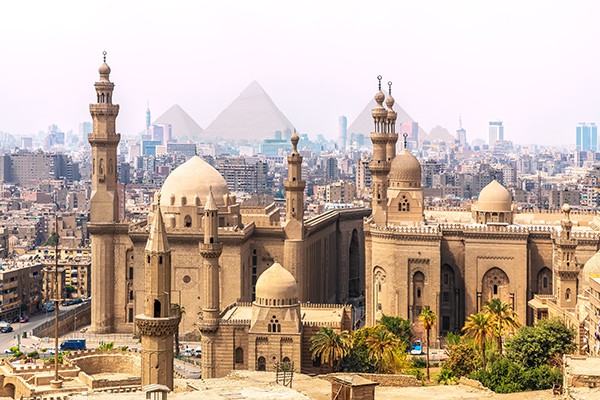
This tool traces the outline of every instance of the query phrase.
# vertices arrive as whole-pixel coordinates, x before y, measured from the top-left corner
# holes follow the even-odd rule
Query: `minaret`
[[[144,314],[136,316],[136,324],[142,339],[142,387],[153,384],[165,385],[173,390],[173,355],[174,337],[181,319],[179,307],[171,305],[171,254],[160,207],[160,194],[158,194],[154,217],[145,249],[145,262],[144,271],[145,283]]]
[[[288,178],[284,180],[284,185],[286,192],[286,219],[284,227],[285,234],[284,249],[284,265],[295,278],[298,283],[300,301],[316,300],[310,298],[308,283],[304,276],[304,269],[305,265],[304,258],[304,215],[303,211],[304,203],[304,191],[306,183],[302,178],[302,162],[303,158],[299,153],[297,147],[299,141],[299,137],[295,130],[291,137],[293,148],[288,157]]]
[[[89,231],[91,236],[92,274],[91,278],[93,295],[91,317],[91,331],[95,333],[109,333],[114,332],[114,327],[115,255],[115,236],[120,228],[118,223],[119,205],[117,186],[117,149],[120,139],[120,134],[116,133],[115,121],[119,111],[119,106],[112,103],[114,84],[109,79],[111,69],[106,63],[106,52],[104,52],[104,61],[99,69],[100,79],[95,84],[97,103],[89,106],[90,112],[93,119],[93,132],[88,135],[92,153],[92,166]]]
[[[204,241],[200,245],[200,252],[203,259],[204,304],[202,304],[202,312],[199,324],[199,329],[203,335],[201,340],[203,352],[202,369],[202,378],[216,378],[216,352],[215,333],[219,327],[220,301],[220,297],[219,258],[222,252],[223,246],[218,240],[218,208],[212,194],[212,190],[210,190],[206,201],[203,221],[204,229]]]
[[[570,220],[570,206],[566,202],[562,207],[565,217],[561,222],[561,230],[555,239],[554,272],[553,270],[554,282],[554,294],[560,308],[575,308],[577,296],[577,286],[579,270],[575,257],[575,252],[577,245],[577,240],[573,238],[571,229],[573,224]]]
[[[397,117],[397,113],[393,109],[395,101],[392,95],[392,83],[390,80],[388,83],[389,90],[389,94],[386,100],[386,104],[388,108],[387,112],[386,121],[387,128],[386,157],[387,161],[391,163],[396,155],[396,144],[398,139],[398,135],[395,130],[395,125]]]
[[[372,114],[374,121],[374,130],[371,134],[371,139],[373,146],[373,159],[369,165],[372,177],[372,190],[373,194],[372,205],[372,212],[373,222],[378,225],[383,226],[387,225],[387,218],[386,214],[387,208],[387,185],[388,175],[390,168],[390,161],[387,157],[387,147],[389,135],[386,132],[387,118],[387,110],[382,106],[385,99],[385,95],[381,90],[381,75],[377,77],[379,82],[379,90],[375,95],[376,107],[372,110]]]

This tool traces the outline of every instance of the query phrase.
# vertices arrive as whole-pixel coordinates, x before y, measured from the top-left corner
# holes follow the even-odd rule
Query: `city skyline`
[[[6,78],[0,85],[2,114],[0,130],[17,135],[33,134],[55,122],[64,130],[76,130],[80,122],[89,120],[84,104],[94,101],[89,92],[90,72],[101,63],[101,53],[105,49],[119,90],[115,101],[123,107],[117,130],[125,135],[136,134],[144,129],[147,100],[155,117],[174,104],[180,104],[204,129],[255,78],[300,132],[337,139],[338,116],[345,115],[351,124],[376,90],[376,75],[382,74],[386,82],[391,79],[397,104],[404,108],[427,132],[439,124],[453,133],[458,127],[459,113],[469,141],[487,137],[488,121],[502,120],[506,128],[505,139],[521,144],[574,145],[574,128],[579,121],[600,121],[600,112],[593,106],[600,102],[600,81],[594,70],[596,55],[588,51],[600,30],[594,22],[600,6],[590,2],[574,2],[566,6],[557,2],[503,2],[485,3],[469,2],[383,3],[377,7],[356,2],[304,3],[281,4],[268,2],[234,3],[234,7],[210,3],[129,2],[125,4],[108,1],[100,14],[78,2],[36,3],[35,11],[18,3],[2,6],[7,21],[0,29],[0,34],[13,39],[0,46],[4,58],[0,70]],[[586,63],[574,62],[585,53]]]

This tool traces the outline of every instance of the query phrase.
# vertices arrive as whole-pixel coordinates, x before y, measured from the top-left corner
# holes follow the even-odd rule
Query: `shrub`
[[[38,353],[37,351],[33,351],[29,353],[27,353],[27,357],[32,358],[37,358],[39,354]]]
[[[457,383],[458,382],[458,378],[453,376],[451,371],[446,369],[442,369],[435,379],[438,384],[448,385],[452,385]]]
[[[422,357],[413,357],[411,362],[411,366],[414,368],[425,368],[426,366],[426,360]]]
[[[471,374],[470,377],[479,381],[485,386],[497,393],[508,393],[532,390],[540,390],[552,388],[553,384],[562,381],[562,376],[559,370],[545,365],[539,366],[535,368],[526,368],[519,364],[509,359],[501,359],[490,364],[488,369],[484,370],[479,370]]]
[[[449,371],[452,376],[459,378],[463,376],[467,376],[477,369],[478,362],[478,357],[477,352],[472,341],[461,341],[461,342],[451,347],[447,350],[448,355],[448,359],[442,364],[442,368]]]

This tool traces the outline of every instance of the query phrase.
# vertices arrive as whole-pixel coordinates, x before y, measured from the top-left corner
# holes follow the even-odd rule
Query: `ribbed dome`
[[[389,177],[391,183],[396,182],[409,182],[418,183],[419,188],[421,184],[421,165],[417,158],[408,151],[405,147],[393,160],[390,168]]]
[[[297,303],[298,295],[298,288],[297,283],[293,275],[280,264],[276,262],[261,274],[256,284],[256,299],[259,304],[276,305],[291,305]]]
[[[512,198],[510,193],[504,186],[494,179],[494,180],[482,189],[479,195],[477,203],[477,211],[500,212],[512,212]]]
[[[224,206],[224,201],[223,196],[229,192],[227,183],[218,171],[200,157],[194,156],[171,172],[163,184],[161,191],[161,207],[174,205],[178,206],[185,205],[194,205],[197,197],[201,201],[205,201],[211,188],[215,201],[218,206]],[[185,203],[182,202],[182,197],[185,197]],[[173,205],[170,199],[174,199]]]

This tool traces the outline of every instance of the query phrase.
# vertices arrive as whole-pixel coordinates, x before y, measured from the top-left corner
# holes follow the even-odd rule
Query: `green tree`
[[[512,360],[521,364],[527,368],[533,368],[553,362],[559,365],[559,361],[563,354],[573,352],[576,347],[573,341],[575,337],[575,331],[569,328],[558,318],[540,320],[534,327],[523,327],[516,332],[507,342],[507,356]]]
[[[493,331],[493,324],[490,315],[483,312],[469,315],[462,330],[465,331],[466,335],[473,338],[478,343],[481,356],[483,369],[486,369],[486,360],[485,349],[486,343]]]
[[[501,358],[503,352],[502,341],[504,333],[509,333],[519,328],[520,325],[518,321],[517,316],[510,303],[502,302],[499,298],[495,298],[485,303],[484,311],[490,315],[497,341],[498,350]]]
[[[400,340],[408,346],[410,344],[412,336],[411,323],[406,319],[399,317],[389,316],[383,315],[379,323],[384,326],[389,331],[393,334]]]
[[[463,376],[467,376],[477,369],[477,353],[473,341],[465,338],[456,344],[452,345],[446,350],[448,357],[443,364],[443,368],[449,371],[454,376],[458,378]]]
[[[478,380],[485,386],[497,393],[508,393],[525,391],[530,390],[542,390],[551,388],[554,383],[558,383],[562,381],[562,376],[559,370],[546,365],[541,365],[534,368],[527,368],[522,365],[507,358],[503,358],[491,363],[488,369],[480,369],[469,376],[472,378]]]
[[[338,334],[328,327],[322,327],[310,340],[310,352],[311,350],[313,360],[320,358],[321,362],[335,369],[341,360],[348,355],[352,345],[352,340],[350,335],[346,330]]]
[[[437,315],[428,307],[424,307],[419,316],[420,321],[422,322],[426,331],[427,347],[426,357],[427,363],[427,380],[430,380],[430,364],[429,360],[430,348],[430,332],[434,325],[437,319]]]
[[[55,232],[53,232],[49,238],[43,244],[43,246],[48,246],[52,247],[56,246],[57,242],[58,242],[59,238],[58,234]]]
[[[370,334],[377,327],[364,327],[358,330],[357,330],[352,333],[352,346],[347,356],[343,358],[340,365],[340,369],[344,371],[353,372],[374,373],[378,370],[377,365],[369,356],[369,350],[366,341]]]

